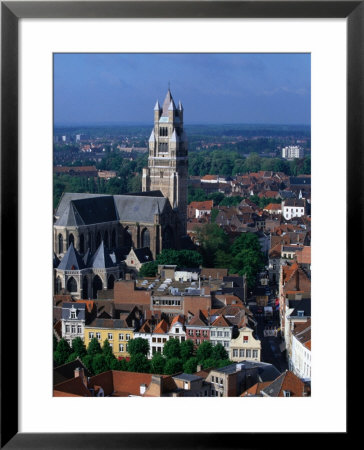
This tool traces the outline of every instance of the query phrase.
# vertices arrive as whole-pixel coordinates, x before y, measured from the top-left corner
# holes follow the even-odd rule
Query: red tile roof
[[[168,330],[169,327],[168,324],[165,319],[162,319],[157,325],[155,329],[154,328],[154,333],[162,334],[166,334]]]

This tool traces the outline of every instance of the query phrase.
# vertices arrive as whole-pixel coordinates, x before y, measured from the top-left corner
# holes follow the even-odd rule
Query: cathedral
[[[131,249],[149,248],[154,259],[163,249],[170,248],[180,249],[186,236],[187,211],[188,150],[186,137],[183,127],[183,108],[181,102],[176,106],[169,88],[162,106],[157,102],[154,109],[154,126],[148,142],[148,168],[143,169],[142,192],[122,195],[113,195],[74,193],[64,193],[55,214],[53,230],[55,281],[55,292],[68,292],[80,298],[89,298],[91,291],[94,297],[96,290],[113,288],[113,280],[124,277],[125,258]]]

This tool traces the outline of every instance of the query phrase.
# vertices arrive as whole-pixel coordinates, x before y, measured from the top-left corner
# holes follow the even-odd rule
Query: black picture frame
[[[278,433],[274,435],[251,433],[191,433],[187,430],[183,433],[112,433],[106,436],[101,433],[18,433],[18,353],[13,350],[18,346],[17,336],[18,293],[18,210],[18,20],[24,18],[248,18],[347,18],[347,180],[347,286],[353,285],[355,278],[362,266],[355,258],[350,258],[349,250],[354,248],[362,254],[363,245],[362,236],[363,186],[361,180],[363,170],[364,126],[364,1],[329,1],[159,1],[126,1],[108,2],[97,1],[89,2],[1,1],[1,262],[1,409],[1,448],[14,449],[104,449],[185,448],[189,447],[204,448],[259,448],[270,439],[282,439]],[[348,437],[349,427],[346,433],[337,433],[335,440],[340,445],[342,439]],[[299,447],[308,443],[312,436],[301,436]],[[12,345],[8,345],[6,339],[11,329]],[[11,304],[11,318],[9,318],[9,304]],[[316,433],[315,445],[319,437]]]

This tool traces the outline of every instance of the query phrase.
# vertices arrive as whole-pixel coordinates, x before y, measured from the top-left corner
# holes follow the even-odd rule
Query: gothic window
[[[73,292],[77,292],[77,282],[74,277],[72,277],[68,279],[67,284],[67,290],[69,293]]]
[[[114,249],[116,248],[116,231],[114,230],[112,231],[111,242],[111,248]]]
[[[131,233],[128,228],[124,230],[124,245],[128,247],[131,247],[132,245],[132,238]]]
[[[68,240],[68,244],[70,247],[71,243],[72,243],[74,247],[74,238],[73,234],[70,234]]]
[[[148,229],[146,228],[142,231],[141,240],[142,247],[150,247],[150,233]]]
[[[56,279],[55,288],[55,292],[56,294],[60,294],[62,289],[62,285],[61,278],[58,276]]]
[[[58,253],[63,253],[63,237],[60,233],[58,236]]]
[[[88,281],[87,277],[84,277],[83,280],[82,284],[83,290],[83,299],[88,299]]]
[[[82,233],[80,236],[80,242],[79,246],[80,252],[81,253],[83,254],[85,250],[84,240],[84,236]]]
[[[96,275],[93,280],[93,298],[96,299],[97,297],[97,291],[102,290],[102,282],[101,278],[97,275]]]
[[[101,234],[102,233],[98,232],[96,238],[96,249],[100,246],[101,242]]]
[[[106,247],[109,248],[109,235],[108,231],[106,231],[104,237],[104,242]]]
[[[113,289],[114,285],[115,277],[112,275],[110,275],[108,279],[108,281],[107,288],[109,289]]]
[[[172,248],[173,246],[173,232],[170,226],[167,226],[164,231],[163,234],[163,249],[168,248]]]

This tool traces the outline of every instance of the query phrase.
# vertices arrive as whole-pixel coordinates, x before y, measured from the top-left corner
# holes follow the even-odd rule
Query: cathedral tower
[[[162,106],[157,101],[154,110],[154,126],[149,139],[149,149],[148,168],[143,169],[142,190],[149,191],[160,190],[166,198],[168,198],[173,209],[178,213],[181,225],[181,229],[177,231],[180,236],[186,234],[187,220],[187,190],[188,168],[188,150],[187,139],[183,127],[183,108],[180,101],[177,108],[169,88]]]

